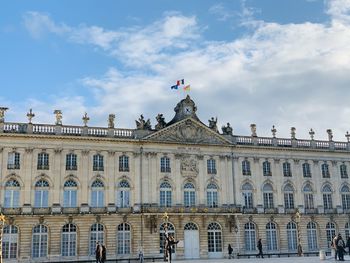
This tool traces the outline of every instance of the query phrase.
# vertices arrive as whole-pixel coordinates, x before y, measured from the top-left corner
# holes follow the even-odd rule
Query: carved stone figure
[[[227,126],[222,126],[222,131],[224,135],[231,135],[233,134],[233,130],[231,126],[230,127],[230,123],[227,123]]]
[[[87,126],[88,122],[90,119],[87,114],[86,111],[84,115],[82,118],[85,128]]]
[[[257,137],[256,126],[256,124],[252,124],[250,125],[251,129],[251,136],[253,137]]]
[[[327,129],[328,139],[330,141],[332,141],[333,137],[332,129]]]
[[[273,125],[271,130],[273,138],[276,138],[276,134],[277,130],[274,125]]]
[[[291,139],[296,139],[296,128],[295,127],[291,127]]]
[[[61,110],[55,110],[54,113],[56,116],[55,115],[56,119],[56,123],[54,124],[58,125],[62,125],[62,114]]]
[[[32,118],[36,116],[35,115],[32,111],[32,110],[31,108],[27,114],[28,119],[28,123],[32,123]]]
[[[155,129],[158,130],[159,130],[165,127],[166,126],[165,117],[164,119],[163,114],[158,114],[156,118],[157,122],[159,122],[155,125]]]
[[[146,122],[143,115],[141,113],[139,120],[137,121],[136,119],[135,123],[136,122],[137,129],[142,130],[151,130],[151,127],[150,120],[149,118]]]
[[[197,160],[190,158],[188,157],[190,156],[184,156],[181,160],[181,164],[180,166],[181,170],[181,174],[185,176],[197,176],[197,175],[199,171],[198,169]]]
[[[217,118],[213,119],[215,118],[213,116],[209,121],[208,119],[209,123],[209,128],[217,132],[218,132],[217,125]]]
[[[0,107],[0,122],[4,122],[5,113],[8,108],[4,107]]]
[[[115,126],[114,122],[115,118],[115,114],[109,114],[108,121],[108,128],[114,128]]]

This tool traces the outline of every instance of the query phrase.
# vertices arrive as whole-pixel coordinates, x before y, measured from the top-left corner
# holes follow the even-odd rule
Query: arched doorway
[[[199,258],[199,233],[197,225],[191,222],[187,223],[184,227],[184,255],[186,259],[192,259]]]

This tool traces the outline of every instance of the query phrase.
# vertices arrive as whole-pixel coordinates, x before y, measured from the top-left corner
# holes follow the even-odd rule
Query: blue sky
[[[116,113],[116,127],[135,128],[135,121],[142,113],[155,125],[155,116],[162,112],[168,121],[172,119],[175,104],[187,94],[182,91],[169,90],[177,79],[184,78],[187,84],[191,84],[190,96],[196,101],[199,116],[204,123],[213,116],[217,116],[219,126],[230,122],[236,134],[249,135],[250,123],[256,123],[259,136],[270,136],[272,124],[277,127],[279,137],[290,137],[290,127],[296,126],[298,138],[309,138],[308,132],[311,127],[315,130],[317,139],[327,139],[326,129],[332,128],[336,140],[344,140],[344,133],[350,129],[348,98],[350,94],[350,0],[285,0],[169,1],[163,0],[131,1],[3,1],[0,11],[0,78],[1,82],[0,105],[9,107],[6,117],[7,121],[26,121],[26,113],[31,107],[36,115],[33,122],[44,123],[54,123],[54,109],[63,110],[63,124],[80,125],[83,114],[87,112],[90,118],[90,125],[106,127],[108,114]]]

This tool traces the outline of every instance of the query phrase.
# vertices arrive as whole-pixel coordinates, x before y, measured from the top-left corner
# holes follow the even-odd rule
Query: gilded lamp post
[[[5,216],[1,214],[0,217],[0,263],[4,262],[3,261],[2,259],[3,259],[2,255],[3,239],[3,230],[5,222]]]

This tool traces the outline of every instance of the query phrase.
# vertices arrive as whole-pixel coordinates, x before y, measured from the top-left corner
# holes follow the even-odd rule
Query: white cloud
[[[86,106],[82,98],[79,103],[80,114],[87,110],[91,118],[101,125],[105,125],[108,113],[117,113],[117,127],[135,127],[134,120],[142,113],[154,123],[154,118],[158,112],[163,112],[168,122],[173,116],[173,107],[185,94],[171,91],[169,87],[177,78],[184,77],[192,87],[191,94],[198,106],[198,114],[204,123],[212,116],[219,116],[219,126],[230,122],[234,129],[235,133],[249,135],[249,123],[256,123],[258,134],[262,136],[270,136],[271,125],[276,125],[280,137],[290,137],[290,127],[297,127],[297,138],[309,138],[308,132],[311,127],[316,131],[316,139],[327,139],[326,129],[333,128],[335,139],[344,140],[344,133],[350,128],[348,99],[350,95],[349,83],[350,57],[350,29],[348,22],[349,1],[341,0],[327,1],[327,11],[333,23],[314,23],[284,24],[260,22],[246,20],[247,23],[253,22],[256,27],[251,34],[237,39],[219,42],[206,41],[201,35],[201,29],[195,17],[188,17],[178,14],[168,14],[158,21],[144,27],[134,27],[122,30],[109,30],[94,26],[82,26],[73,27],[62,24],[59,26],[45,15],[40,20],[36,14],[34,23],[27,22],[29,31],[42,33],[43,29],[59,35],[65,35],[69,41],[97,46],[124,63],[124,68],[111,68],[100,78],[85,77],[81,82],[95,91],[97,105],[93,107]],[[252,16],[248,11],[246,18]]]

